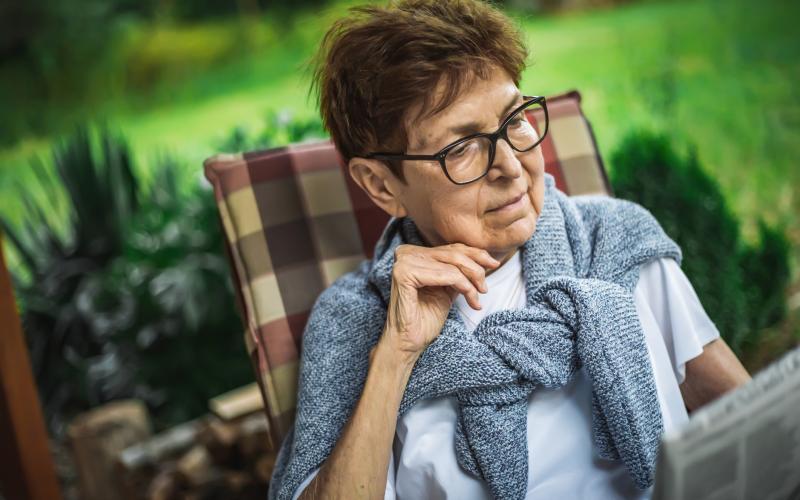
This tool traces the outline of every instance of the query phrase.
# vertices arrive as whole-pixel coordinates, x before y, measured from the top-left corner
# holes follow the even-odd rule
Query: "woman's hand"
[[[396,247],[392,279],[391,293],[385,329],[381,341],[387,342],[402,356],[414,361],[421,353],[439,334],[454,300],[459,293],[464,295],[469,305],[475,309],[480,309],[479,292],[484,293],[488,291],[485,281],[486,270],[496,268],[500,263],[484,250],[458,243],[433,248],[406,244]]]

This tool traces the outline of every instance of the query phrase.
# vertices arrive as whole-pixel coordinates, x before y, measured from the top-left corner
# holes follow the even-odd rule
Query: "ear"
[[[370,198],[373,202],[393,217],[405,217],[407,213],[402,201],[402,184],[386,164],[377,160],[354,157],[348,163],[348,170],[353,179]]]

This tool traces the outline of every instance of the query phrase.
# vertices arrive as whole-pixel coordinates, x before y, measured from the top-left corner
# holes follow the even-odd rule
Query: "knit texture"
[[[422,353],[413,370],[400,406],[398,418],[421,399],[451,396],[457,399],[459,412],[454,447],[461,468],[486,482],[495,499],[524,499],[527,490],[528,468],[527,431],[527,399],[538,387],[557,388],[566,385],[584,365],[592,382],[593,432],[601,458],[622,460],[638,488],[647,489],[653,482],[655,461],[663,424],[649,354],[632,296],[641,266],[657,258],[670,257],[681,263],[681,250],[646,209],[632,202],[598,195],[568,196],[556,188],[553,176],[545,173],[544,205],[533,236],[520,248],[526,295],[525,308],[488,313],[470,333],[453,305],[439,335]],[[411,218],[391,219],[377,244],[372,261],[363,261],[356,270],[341,277],[320,295],[313,308],[303,337],[296,419],[279,452],[270,487],[269,499],[290,499],[301,481],[328,458],[361,394],[367,374],[370,349],[377,343],[386,319],[396,247],[404,243],[425,245]]]

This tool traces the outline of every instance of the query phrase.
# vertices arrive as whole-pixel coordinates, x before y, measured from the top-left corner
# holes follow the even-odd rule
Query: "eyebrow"
[[[449,128],[444,136],[441,136],[432,141],[435,144],[440,142],[442,138],[449,135],[462,136],[481,131],[481,123],[474,121],[453,126]],[[506,118],[508,113],[513,109],[522,96],[521,92],[518,89],[517,92],[506,106],[500,116]],[[427,146],[427,142],[423,137],[418,144],[418,149],[423,149]]]

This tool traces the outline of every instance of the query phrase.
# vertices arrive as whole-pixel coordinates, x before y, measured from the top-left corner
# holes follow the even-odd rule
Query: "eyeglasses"
[[[436,153],[429,155],[410,155],[399,153],[373,152],[364,156],[367,158],[393,160],[417,160],[438,161],[446,177],[455,184],[462,185],[474,182],[485,176],[493,164],[498,140],[502,137],[516,152],[527,152],[538,146],[547,134],[549,121],[545,98],[544,96],[523,96],[525,102],[513,110],[494,133],[476,133],[462,138],[446,146]],[[543,115],[543,130],[540,135],[526,117],[526,112],[532,112],[538,118]]]

